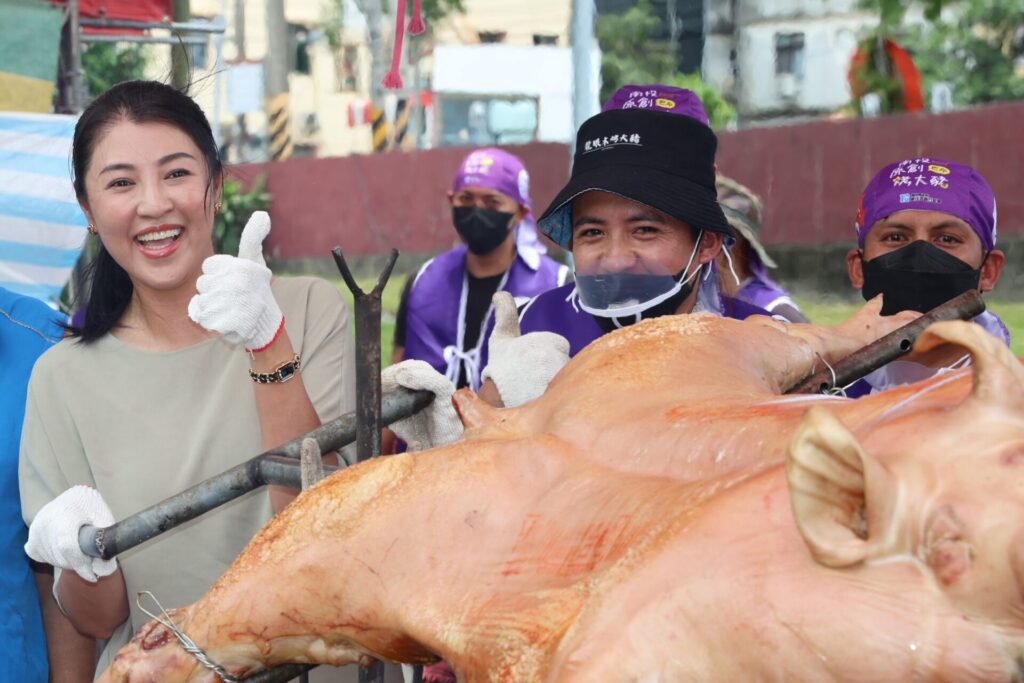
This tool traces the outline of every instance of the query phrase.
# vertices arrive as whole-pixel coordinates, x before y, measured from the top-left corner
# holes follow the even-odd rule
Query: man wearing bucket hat
[[[717,257],[720,290],[725,294],[762,308],[769,312],[790,322],[803,323],[808,322],[795,302],[784,289],[769,276],[767,269],[776,267],[775,263],[766,251],[759,238],[762,210],[762,200],[748,188],[731,178],[718,175],[716,181],[718,200],[729,223],[736,232],[736,243],[728,252],[724,251]]]
[[[716,199],[715,178],[716,139],[698,96],[690,90],[660,85],[623,86],[604,106],[602,112],[585,122],[578,132],[571,178],[537,222],[542,232],[562,247],[573,251],[576,282],[537,296],[521,311],[521,332],[550,331],[568,338],[571,356],[602,334],[644,319],[668,314],[707,312],[741,319],[765,310],[720,294],[713,260],[735,234]]]
[[[720,293],[714,260],[725,244],[736,236],[715,196],[715,155],[717,143],[698,95],[689,90],[661,85],[639,85],[620,88],[596,115],[583,124],[577,134],[572,177],[537,222],[543,234],[573,254],[576,282],[540,294],[520,309],[519,330],[505,323],[506,307],[497,302],[498,329],[490,341],[490,362],[484,372],[484,398],[511,407],[541,395],[560,365],[603,334],[657,316],[701,312],[741,319],[768,311]],[[567,355],[551,338],[568,340]]]
[[[883,316],[907,310],[926,312],[968,290],[990,291],[995,287],[1006,258],[996,247],[997,213],[994,194],[982,175],[968,165],[933,157],[920,157],[886,165],[872,178],[861,196],[855,222],[858,245],[847,254],[847,267],[851,283],[867,300],[883,293]],[[943,370],[949,360],[910,359],[892,362],[851,387],[846,394],[854,396],[922,379]],[[1010,336],[1005,324],[988,310],[973,320],[1009,346]]]

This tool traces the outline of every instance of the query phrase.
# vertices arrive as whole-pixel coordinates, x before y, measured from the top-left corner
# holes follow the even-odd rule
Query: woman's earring
[[[222,208],[222,203],[218,201],[215,205],[214,208],[214,213],[216,214],[220,213],[220,212]]]
[[[92,235],[98,235],[98,231],[97,230],[93,224],[89,223],[87,227],[88,232]]]

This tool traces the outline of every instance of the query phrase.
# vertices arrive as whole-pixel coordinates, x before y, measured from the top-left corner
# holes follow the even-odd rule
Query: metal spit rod
[[[888,334],[839,361],[831,369],[827,367],[801,382],[786,392],[787,394],[810,393],[828,393],[836,387],[844,387],[909,352],[918,336],[932,323],[950,320],[969,320],[985,311],[985,304],[978,291],[970,290],[940,305],[908,324]]]
[[[253,458],[105,528],[84,525],[79,532],[80,548],[89,556],[109,559],[152,538],[264,485],[274,484],[298,488],[301,481],[299,459],[302,439],[309,438],[315,439],[322,452],[335,451],[356,440],[356,413],[349,413],[278,447]],[[433,394],[425,391],[413,391],[399,388],[382,399],[382,420],[386,425],[420,411],[433,400]]]

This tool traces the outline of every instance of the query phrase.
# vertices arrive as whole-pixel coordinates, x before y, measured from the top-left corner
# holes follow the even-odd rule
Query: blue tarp
[[[54,304],[68,279],[86,238],[86,219],[77,203],[72,185],[70,165],[70,148],[76,118],[70,116],[0,112],[0,286]]]

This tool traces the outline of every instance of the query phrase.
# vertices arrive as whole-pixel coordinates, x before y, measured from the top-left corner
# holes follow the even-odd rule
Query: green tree
[[[927,89],[940,82],[948,83],[952,88],[954,104],[965,105],[1024,99],[1024,0],[966,0],[952,6],[957,12],[956,18],[949,21],[936,21],[933,25],[912,31],[906,42],[912,50]]]
[[[147,58],[139,45],[120,47],[113,43],[93,43],[82,54],[82,61],[85,83],[92,99],[119,82],[143,78],[147,62]]]
[[[691,89],[700,96],[713,128],[723,128],[736,119],[735,108],[722,97],[714,87],[704,83],[698,74],[681,74],[676,71],[677,59],[675,46],[671,42],[654,39],[660,27],[660,20],[652,14],[649,0],[642,0],[622,14],[598,16],[596,30],[597,39],[602,51],[601,75],[602,79],[601,100],[605,101],[620,87],[630,84],[659,83]]]
[[[666,75],[673,72],[675,65],[675,56],[673,47],[670,43],[653,39],[660,26],[660,20],[652,14],[649,0],[642,0],[622,14],[599,15],[596,24],[596,36],[602,52],[601,75],[602,79],[601,100],[605,101],[622,85],[661,82]]]

